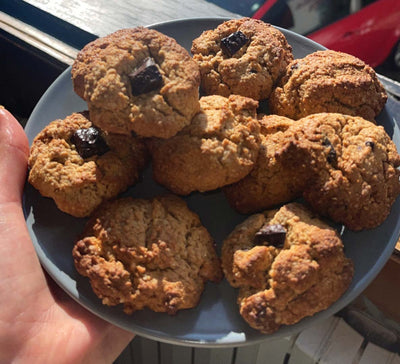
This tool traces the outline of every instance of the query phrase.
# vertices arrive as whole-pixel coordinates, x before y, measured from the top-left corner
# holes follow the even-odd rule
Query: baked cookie
[[[378,126],[360,117],[331,113],[312,114],[297,121],[291,128],[293,136],[282,148],[280,152],[284,157],[282,161],[292,168],[296,165],[299,172],[308,173],[309,178],[303,193],[304,197],[319,214],[327,216],[353,230],[367,229],[376,227],[384,221],[390,212],[392,206],[400,192],[399,172],[400,157],[393,142],[382,126]]]
[[[98,210],[88,223],[82,235],[73,248],[73,256],[76,269],[80,274],[89,278],[93,290],[105,305],[113,306],[122,303],[125,312],[129,314],[146,307],[154,311],[175,314],[178,310],[196,307],[207,280],[218,282],[223,276],[211,236],[202,225],[198,216],[189,210],[185,201],[172,195],[155,198],[150,200],[126,198],[115,200],[104,205]]]
[[[30,168],[28,180],[43,196],[52,198],[60,210],[77,217],[87,216],[104,201],[114,197],[138,181],[140,173],[148,160],[148,155],[143,141],[135,137],[115,134],[108,134],[95,127],[89,119],[87,112],[69,114],[64,120],[54,120],[37,135],[32,144],[28,163]]]
[[[273,207],[290,201],[301,195],[307,176],[302,175],[296,168],[291,168],[286,165],[284,167],[280,158],[284,158],[284,155],[275,155],[277,151],[281,149],[291,132],[290,127],[297,122],[282,116],[272,115],[264,116],[259,120],[260,124],[260,148],[257,160],[254,167],[248,175],[239,181],[223,188],[224,193],[230,204],[234,209],[241,213],[251,213]]]
[[[173,39],[157,31],[141,27],[119,30],[107,36],[99,38],[85,46],[78,54],[72,68],[72,79],[75,92],[87,102],[92,122],[104,130],[111,132],[128,134],[132,131],[141,136],[167,138],[172,136],[189,123],[191,119],[199,109],[199,69],[186,50]]]
[[[371,121],[382,111],[387,99],[387,95],[374,70],[359,59],[351,55],[331,50],[314,52],[301,59],[296,59],[289,64],[285,75],[271,94],[269,105],[271,113],[282,115],[294,119],[298,119],[311,114],[323,112],[330,112],[341,113],[356,116],[360,116]]]
[[[217,94],[225,96],[232,94],[238,94],[258,100],[268,98],[276,81],[282,76],[288,64],[293,60],[292,49],[285,37],[279,30],[270,25],[259,20],[248,18],[241,18],[224,22],[215,29],[203,32],[199,37],[193,40],[191,51],[194,59],[199,64],[201,76],[201,87],[205,94]]]
[[[232,95],[227,98],[217,95],[205,96],[200,99],[201,110],[193,119],[190,125],[186,127],[175,136],[166,140],[154,139],[149,142],[149,149],[152,156],[153,176],[155,180],[177,194],[185,195],[195,191],[209,191],[240,180],[250,172],[256,160],[259,148],[258,143],[259,124],[256,118],[257,101],[237,95]]]
[[[222,265],[226,278],[233,287],[240,288],[238,299],[241,315],[250,326],[263,333],[273,333],[282,325],[290,325],[327,308],[342,296],[351,282],[353,274],[353,266],[350,260],[344,255],[342,242],[337,232],[300,204],[290,203],[277,210],[273,210],[253,215],[236,227],[223,243],[222,250]]]

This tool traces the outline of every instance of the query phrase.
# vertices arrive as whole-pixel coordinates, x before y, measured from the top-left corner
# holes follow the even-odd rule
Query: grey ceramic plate
[[[294,334],[317,321],[332,315],[356,298],[378,273],[392,253],[400,228],[399,214],[400,208],[400,201],[396,202],[388,219],[377,229],[356,233],[344,230],[343,238],[347,255],[354,260],[355,274],[351,286],[341,299],[326,310],[293,326],[283,327],[272,335],[263,335],[248,327],[239,314],[236,299],[237,292],[224,281],[220,285],[208,284],[197,308],[183,311],[172,317],[146,310],[129,315],[124,314],[121,307],[105,307],[93,293],[87,279],[79,276],[74,268],[71,252],[75,238],[82,230],[86,220],[74,218],[59,211],[52,200],[41,197],[38,192],[28,185],[24,194],[24,207],[27,225],[38,255],[43,266],[57,283],[73,298],[93,313],[114,324],[143,336],[165,342],[184,345],[209,347],[238,346]],[[86,109],[86,104],[73,92],[69,68],[59,77],[43,96],[31,116],[25,128],[30,141],[52,120],[65,117],[73,112]],[[192,194],[186,199],[190,208],[197,212],[219,246],[236,224],[242,221],[245,217],[234,212],[228,205],[222,193],[218,191],[204,194]],[[172,37],[189,50],[192,40],[204,30],[216,27],[223,19],[190,19],[158,24],[152,27]],[[395,141],[398,147],[400,143],[399,124],[400,112],[395,112],[396,103],[391,99],[378,119]],[[288,31],[283,31],[293,48],[295,58],[303,57],[309,53],[323,48],[312,41]],[[166,191],[151,180],[151,171],[147,170],[142,182],[129,190],[126,194],[138,197],[149,197]]]

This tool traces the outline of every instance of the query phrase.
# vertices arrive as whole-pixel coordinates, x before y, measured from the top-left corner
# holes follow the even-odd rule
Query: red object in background
[[[388,58],[400,39],[400,0],[381,0],[373,3],[350,15],[323,28],[318,31],[308,34],[308,37],[330,49],[345,52],[353,55],[363,60],[371,66],[375,67],[381,64]]]
[[[304,35],[330,49],[344,52],[354,55],[373,67],[377,67],[387,60],[391,65],[400,71],[400,0],[267,0],[259,6],[252,16],[278,26],[289,29]]]

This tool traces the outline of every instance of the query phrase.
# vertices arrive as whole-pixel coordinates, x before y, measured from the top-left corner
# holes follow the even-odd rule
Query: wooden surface
[[[160,22],[184,18],[201,17],[217,17],[232,16],[232,13],[204,0],[104,0],[25,0],[25,2],[35,6],[88,32],[99,36],[103,36],[121,28],[142,25],[148,25]]]
[[[332,317],[292,338],[286,338],[269,341],[244,347],[208,349],[183,347],[154,341],[140,337],[136,337],[117,359],[114,364],[267,364],[386,364],[400,364],[399,355],[383,348],[367,340],[339,317]]]

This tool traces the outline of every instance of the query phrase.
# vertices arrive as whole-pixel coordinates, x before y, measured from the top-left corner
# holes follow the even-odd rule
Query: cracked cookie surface
[[[287,161],[292,168],[296,166],[298,170],[308,174],[309,178],[303,193],[304,197],[318,213],[327,216],[353,230],[357,230],[373,228],[381,224],[389,214],[392,206],[400,192],[399,170],[400,162],[400,157],[393,142],[382,126],[378,126],[362,118],[334,113],[321,113],[310,115],[299,120],[291,127],[293,135],[282,148],[280,153],[284,155],[283,161]]]
[[[140,27],[117,31],[107,36],[99,38],[85,46],[78,54],[72,68],[72,78],[75,92],[87,102],[91,117],[94,124],[107,131],[128,134],[132,131],[141,136],[167,138],[175,134],[187,124],[199,109],[199,70],[197,64],[193,61],[188,52],[173,39],[157,31]],[[148,57],[154,61],[153,69],[161,79],[156,88],[139,94],[135,91],[138,80],[131,75],[136,72]],[[145,80],[150,75],[144,75],[140,80]]]
[[[227,98],[217,95],[205,96],[200,99],[201,110],[193,119],[190,125],[186,127],[175,136],[166,140],[154,139],[149,142],[149,149],[152,156],[153,176],[155,180],[177,194],[185,195],[195,191],[210,191],[239,180],[248,174],[253,167],[257,157],[259,147],[258,142],[259,123],[256,118],[257,101],[237,95],[232,95]]]
[[[248,175],[239,181],[223,188],[226,197],[233,208],[241,213],[251,213],[265,209],[274,207],[280,204],[288,202],[301,195],[305,179],[296,168],[291,168],[283,165],[281,160],[275,155],[283,145],[285,141],[286,135],[291,133],[290,127],[297,122],[285,117],[274,115],[263,116],[260,120],[260,148],[257,160],[254,167]]]
[[[193,59],[199,63],[201,78],[201,87],[205,94],[217,94],[225,96],[232,94],[238,94],[258,100],[268,98],[277,79],[282,76],[287,65],[293,60],[292,49],[285,37],[279,30],[268,24],[256,19],[244,18],[226,21],[214,29],[203,32],[199,37],[193,40],[192,49]],[[248,41],[232,55],[223,50],[220,45],[227,37],[240,32]],[[237,43],[238,39],[234,39],[231,43]]]
[[[98,210],[88,223],[82,235],[73,248],[73,256],[76,268],[80,274],[89,278],[93,290],[105,305],[123,304],[125,312],[129,314],[146,307],[154,311],[174,314],[179,310],[195,307],[200,299],[206,281],[218,282],[222,277],[220,263],[214,248],[214,242],[196,214],[189,210],[185,202],[176,196],[168,195],[149,200],[125,198],[108,203]]]
[[[338,233],[302,205],[295,203],[290,203],[277,210],[272,210],[253,215],[236,227],[223,243],[222,252],[222,265],[226,278],[233,287],[239,288],[238,302],[241,315],[250,326],[263,333],[273,333],[282,325],[290,325],[327,308],[342,296],[350,284],[353,276],[353,263],[343,254],[343,245]]]
[[[330,50],[314,52],[301,59],[293,60],[287,67],[286,75],[281,80],[271,94],[269,105],[271,113],[288,117],[295,120],[314,113],[329,112],[341,113],[356,116],[360,116],[371,121],[382,111],[387,99],[387,95],[374,70],[359,59],[351,55]]]
[[[43,196],[52,198],[59,209],[76,217],[88,216],[94,209],[104,201],[117,195],[138,181],[140,173],[148,160],[148,154],[143,141],[136,137],[99,132],[107,147],[107,151],[101,155],[95,154],[84,158],[79,153],[76,146],[71,140],[76,130],[87,130],[94,126],[88,118],[87,112],[71,114],[64,119],[55,120],[43,129],[35,138],[32,144],[28,163],[30,168],[28,180]]]

